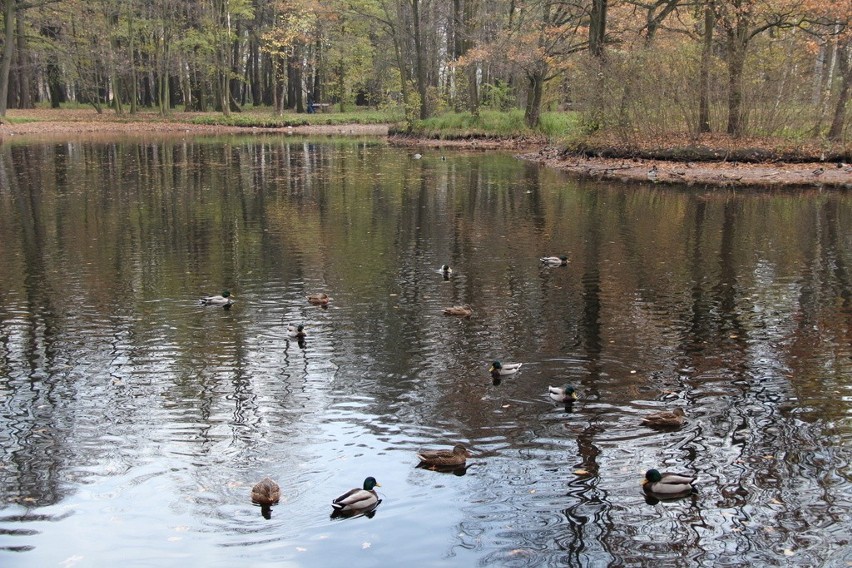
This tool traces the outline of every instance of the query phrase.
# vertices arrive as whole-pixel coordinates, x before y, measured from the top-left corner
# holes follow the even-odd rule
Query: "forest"
[[[11,108],[58,107],[70,104],[90,105],[99,112],[132,113],[147,107],[167,116],[173,109],[230,114],[253,108],[276,114],[311,111],[317,104],[344,112],[363,107],[400,110],[412,122],[450,111],[478,114],[483,109],[522,109],[526,126],[536,128],[544,111],[575,112],[585,133],[607,130],[625,139],[680,133],[692,136],[715,132],[737,137],[751,136],[820,139],[845,142],[849,139],[848,101],[852,92],[852,0],[2,0],[2,57],[0,61],[0,118]]]

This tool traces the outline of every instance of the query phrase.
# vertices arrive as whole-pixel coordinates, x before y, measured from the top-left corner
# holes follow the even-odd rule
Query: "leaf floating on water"
[[[68,568],[75,565],[84,559],[84,557],[79,555],[75,555],[70,557],[59,563],[59,565]]]
[[[511,406],[508,404],[504,404],[506,405],[502,405],[502,408],[508,408]]]
[[[784,551],[784,555],[790,557],[788,556],[792,556],[796,553],[793,550],[789,549],[785,549]]]
[[[367,549],[371,547],[371,543],[369,542],[364,542],[362,545],[362,549]]]
[[[307,550],[306,548],[302,547],[296,547],[296,551],[299,552],[306,552]]]

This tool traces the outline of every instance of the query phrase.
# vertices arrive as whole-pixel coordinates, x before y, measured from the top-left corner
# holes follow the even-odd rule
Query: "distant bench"
[[[317,109],[321,110],[323,112],[328,112],[329,109],[331,105],[330,103],[313,103],[309,106],[311,106],[311,111],[315,113]]]

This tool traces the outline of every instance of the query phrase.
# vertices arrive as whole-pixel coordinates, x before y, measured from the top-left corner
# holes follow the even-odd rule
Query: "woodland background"
[[[2,57],[0,61],[0,117],[10,108],[57,107],[74,103],[122,114],[153,107],[166,116],[174,109],[232,114],[247,108],[267,107],[271,113],[306,112],[313,103],[329,104],[342,111],[363,107],[402,111],[409,123],[448,111],[466,112],[476,117],[482,109],[522,110],[527,127],[537,127],[544,110],[574,112],[584,133],[610,131],[625,139],[678,133],[694,137],[713,131],[730,135],[849,141],[849,99],[852,92],[852,0],[195,0],[2,0]]]

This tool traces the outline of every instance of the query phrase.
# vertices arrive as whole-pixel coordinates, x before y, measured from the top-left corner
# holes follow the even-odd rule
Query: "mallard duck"
[[[567,256],[551,256],[539,258],[541,263],[550,266],[567,266],[568,260]]]
[[[454,467],[464,465],[468,456],[470,457],[470,453],[463,444],[456,444],[452,450],[421,450],[417,455],[420,461],[420,466],[439,468]]]
[[[655,469],[651,469],[646,472],[645,477],[642,482],[644,492],[658,499],[673,499],[686,496],[692,493],[694,489],[692,485],[697,478],[673,473],[662,473]]]
[[[330,298],[327,294],[323,293],[317,293],[306,296],[307,301],[312,304],[317,305],[328,305]]]
[[[471,317],[472,313],[472,309],[470,305],[466,304],[461,306],[454,306],[444,309],[443,312],[446,315],[458,316],[467,318]]]
[[[445,264],[440,268],[439,272],[444,275],[446,276],[452,274],[452,270],[450,266],[446,264]]]
[[[565,403],[569,403],[577,400],[577,396],[574,387],[566,384],[564,387],[557,387],[549,386],[548,389],[550,398],[556,402]]]
[[[278,503],[280,498],[280,488],[278,484],[267,476],[252,488],[251,493],[252,502],[265,506],[270,506]]]
[[[346,512],[359,511],[371,508],[378,504],[379,500],[374,488],[381,486],[374,477],[367,477],[364,481],[363,488],[354,488],[333,500],[332,506],[336,512]]]
[[[653,165],[649,171],[647,173],[647,177],[649,181],[656,182],[658,177],[658,169],[656,165]]]
[[[667,428],[675,428],[683,425],[685,418],[685,413],[683,409],[678,407],[671,411],[663,411],[650,414],[642,419],[642,424],[650,427]]]
[[[489,369],[489,373],[495,378],[502,376],[513,375],[520,369],[523,364],[521,363],[502,363],[495,359]]]
[[[224,290],[221,295],[215,295],[202,297],[199,301],[200,304],[206,306],[210,305],[228,307],[232,305],[235,301],[230,297],[230,293],[228,290]]]
[[[304,330],[304,324],[294,325],[290,324],[288,327],[288,336],[295,338],[301,341],[306,337]]]

